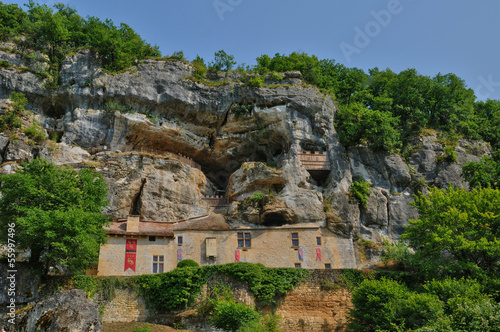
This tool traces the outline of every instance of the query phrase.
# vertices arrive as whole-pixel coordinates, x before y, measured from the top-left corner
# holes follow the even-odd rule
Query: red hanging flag
[[[126,251],[129,252],[136,252],[137,246],[137,239],[127,239],[126,242]]]
[[[137,239],[126,239],[125,263],[124,270],[125,271],[129,268],[131,268],[135,273],[136,269],[136,257],[137,243]]]
[[[125,256],[125,266],[124,271],[125,271],[129,268],[131,268],[135,273],[136,269],[136,253],[126,253]]]
[[[235,262],[240,262],[240,250],[235,250]]]
[[[317,259],[318,260],[322,260],[321,250],[322,249],[318,248],[316,249]]]

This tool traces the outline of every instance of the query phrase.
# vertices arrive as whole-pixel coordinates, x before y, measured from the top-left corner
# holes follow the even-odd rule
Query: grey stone
[[[73,290],[59,292],[45,300],[36,304],[30,309],[22,319],[18,327],[20,332],[29,332],[33,331],[48,332],[64,331],[71,332],[98,332],[102,330],[102,321],[99,312],[99,307],[93,300],[88,298],[87,294],[82,290],[73,289]]]

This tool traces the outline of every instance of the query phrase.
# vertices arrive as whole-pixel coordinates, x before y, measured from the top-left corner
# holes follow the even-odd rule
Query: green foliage
[[[136,279],[145,295],[146,295],[153,307],[161,311],[165,310],[184,309],[193,302],[200,293],[203,285],[206,283],[213,271],[208,268],[185,267],[183,268],[177,268],[167,273],[151,275],[144,275],[136,277]]]
[[[384,245],[385,249],[383,250],[382,255],[381,261],[387,264],[390,262],[395,262],[400,269],[411,269],[411,262],[412,254],[408,245],[403,241],[398,242]]]
[[[456,162],[457,160],[456,152],[455,150],[455,146],[445,146],[442,154],[437,158],[437,162]]]
[[[352,291],[357,287],[365,280],[370,280],[374,279],[374,274],[367,271],[360,270],[354,269],[343,269],[340,278],[342,285],[346,287],[348,290]]]
[[[234,104],[231,108],[231,112],[238,118],[250,115],[252,111],[253,106],[250,104]]]
[[[9,98],[12,102],[12,106],[16,115],[18,115],[24,111],[25,111],[25,106],[27,105],[28,101],[24,94],[20,92],[15,92],[14,90],[9,96]]]
[[[210,320],[213,325],[218,328],[222,329],[226,331],[236,331],[244,324],[254,321],[258,321],[260,317],[260,314],[244,303],[240,303],[228,300],[223,300],[218,303],[214,310],[213,315]]]
[[[389,311],[386,307],[391,301],[397,300],[406,297],[408,293],[408,289],[403,285],[394,281],[386,279],[380,280],[365,280],[352,292],[352,303],[354,308],[350,313],[351,322],[350,326],[352,330],[361,331],[366,327],[366,331],[374,331],[377,329],[390,329],[391,327],[388,317]]]
[[[367,181],[361,178],[356,180],[351,184],[350,189],[350,193],[351,197],[355,198],[361,207],[366,208],[367,204],[368,198],[370,195],[370,188],[371,184]]]
[[[30,138],[39,143],[47,139],[47,136],[44,130],[37,124],[32,124],[32,125],[26,128],[25,128],[23,132]]]
[[[106,241],[106,232],[102,226],[108,223],[108,218],[100,213],[107,204],[107,188],[104,180],[101,175],[90,169],[83,169],[77,172],[70,167],[60,167],[40,159],[36,159],[26,164],[14,174],[2,175],[0,179],[2,183],[0,203],[0,227],[2,231],[0,238],[1,243],[7,243],[7,229],[9,224],[15,223],[17,248],[21,250],[26,249],[31,250],[30,265],[40,270],[44,277],[50,267],[62,265],[72,272],[79,272],[89,267],[92,263],[97,261],[100,245]]]
[[[451,187],[447,189],[441,189],[431,188],[429,195],[416,197],[416,201],[412,204],[419,210],[419,219],[411,221],[402,237],[408,241],[410,246],[415,249],[415,261],[418,265],[419,272],[429,278],[446,276],[461,277],[473,277],[484,283],[498,274],[500,269],[500,218],[500,193],[499,189],[483,188],[475,189],[471,191]]]
[[[197,79],[202,79],[206,77],[207,68],[205,64],[204,59],[197,55],[197,56],[192,62],[192,64],[195,70],[194,73],[194,77]]]
[[[276,305],[278,298],[283,296],[297,284],[311,273],[305,269],[281,268],[267,268],[260,264],[242,263],[232,263],[222,265],[178,268],[168,273],[138,276],[136,279],[142,290],[154,307],[159,310],[172,310],[185,308],[193,303],[194,299],[199,295],[203,286],[211,275],[216,272],[226,275],[247,284],[261,306]]]
[[[264,199],[264,194],[261,192],[256,192],[251,196],[250,195],[249,200],[256,203],[257,202],[259,202]]]
[[[12,102],[12,109],[7,110],[4,115],[0,116],[0,130],[12,129],[17,128],[21,128],[22,124],[20,117],[24,111],[24,103]],[[10,97],[15,98],[12,93]],[[21,94],[23,98],[25,96]]]
[[[121,277],[111,276],[113,277],[100,277],[83,275],[75,275],[72,280],[75,288],[81,289],[85,291],[89,297],[106,301],[111,301],[115,297],[117,289],[124,289],[131,288],[137,291],[138,286],[133,278]]]
[[[142,327],[134,326],[133,328],[133,332],[152,332],[151,327],[150,328],[149,323],[147,323]]]
[[[483,157],[481,162],[470,162],[463,165],[462,168],[463,170],[462,175],[467,182],[469,182],[470,186],[475,188],[480,187],[486,187],[490,186],[493,188],[500,188],[500,150],[494,153],[493,157],[489,157],[487,156]]]
[[[284,78],[283,76],[275,72],[271,72],[270,77],[271,79],[280,81],[281,80],[285,79]]]
[[[3,60],[1,61],[0,62],[0,67],[3,68],[10,68],[12,65],[8,62]]]
[[[371,109],[366,107],[359,103],[354,103],[340,108],[336,116],[336,128],[338,128],[339,136],[342,143],[346,146],[352,146],[361,143],[369,144],[375,150],[393,151],[402,145],[401,141],[400,134],[397,128],[399,124],[399,118],[393,116],[390,112]]]
[[[194,267],[199,267],[199,264],[193,260],[189,259],[184,259],[186,260],[182,260],[177,263],[177,268]]]
[[[209,64],[208,70],[212,72],[223,71],[227,72],[232,69],[235,64],[236,66],[236,62],[233,55],[229,55],[223,50],[219,50],[221,51],[215,52],[215,57],[214,61]]]
[[[249,82],[245,84],[248,86],[253,87],[262,87],[264,82],[264,78],[260,76],[252,76],[248,81]]]
[[[133,65],[135,61],[151,56],[161,56],[158,47],[145,43],[133,29],[124,23],[117,26],[109,19],[103,21],[95,17],[82,18],[76,10],[60,3],[56,4],[51,8],[44,4],[37,4],[31,0],[26,4],[27,12],[15,5],[8,5],[0,3],[0,39],[5,40],[23,33],[27,38],[23,42],[27,47],[40,50],[48,55],[50,60],[50,85],[57,87],[59,83],[59,73],[63,58],[83,47],[89,48],[99,53],[104,69],[113,72],[121,71]]]

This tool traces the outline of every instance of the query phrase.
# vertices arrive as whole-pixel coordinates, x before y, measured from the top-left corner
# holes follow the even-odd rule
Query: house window
[[[250,248],[251,246],[251,235],[250,233],[246,233],[240,232],[242,233],[237,233],[238,241],[238,247],[243,248]]]
[[[301,263],[295,263],[295,268],[301,268]]]
[[[318,246],[322,244],[322,242],[321,237],[317,237],[316,239],[317,243]]]
[[[183,237],[182,236],[178,236],[177,240],[178,244],[178,245],[182,245],[183,243]]]
[[[153,256],[153,273],[163,273],[164,269],[164,256],[162,255],[160,256]]]
[[[299,246],[299,242],[298,233],[292,233],[292,245],[293,247],[297,247]]]
[[[331,269],[331,264],[329,263],[325,263],[325,269]]]
[[[149,236],[149,241],[156,241],[156,237],[154,236]]]

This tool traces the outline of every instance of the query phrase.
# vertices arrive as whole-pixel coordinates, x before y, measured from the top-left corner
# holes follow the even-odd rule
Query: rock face
[[[19,331],[24,332],[38,331],[43,332],[67,331],[70,332],[98,332],[102,330],[102,323],[98,305],[91,299],[89,299],[84,291],[73,289],[75,290],[62,291],[43,301],[36,304],[27,313],[22,319],[19,325]]]
[[[347,151],[340,143],[332,122],[337,109],[333,100],[316,89],[302,84],[300,73],[285,73],[283,82],[270,82],[276,86],[248,87],[232,78],[228,81],[204,85],[190,79],[194,69],[189,64],[179,61],[144,60],[123,74],[109,75],[100,70],[98,57],[86,49],[64,60],[61,72],[62,87],[55,92],[46,90],[40,77],[19,69],[26,61],[17,52],[5,50],[16,45],[6,45],[0,51],[0,58],[13,64],[13,68],[0,68],[0,97],[6,98],[12,90],[23,92],[29,99],[31,109],[40,114],[43,126],[49,134],[57,134],[59,141],[48,144],[32,144],[22,132],[15,139],[6,133],[0,134],[0,150],[3,172],[10,172],[16,167],[9,165],[40,156],[61,164],[70,164],[77,167],[93,167],[104,175],[109,186],[110,205],[104,212],[113,218],[122,218],[131,213],[139,213],[143,220],[173,221],[206,215],[210,210],[201,197],[226,190],[231,202],[227,219],[235,224],[246,223],[253,227],[303,223],[320,223],[338,235],[348,238],[381,241],[385,238],[398,240],[410,218],[418,218],[416,210],[408,204],[416,192],[426,190],[426,184],[440,187],[466,185],[461,177],[461,164],[492,153],[485,142],[461,140],[456,147],[457,162],[442,161],[444,145],[436,135],[415,138],[411,152],[403,159],[400,155],[376,153],[365,146],[350,147]],[[327,154],[331,169],[320,176],[302,165],[299,156],[300,151],[321,151]],[[350,194],[350,184],[360,177],[372,184],[366,208],[360,207]],[[251,198],[262,192],[263,199]],[[8,102],[2,102],[1,109],[8,107]]]

